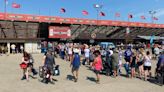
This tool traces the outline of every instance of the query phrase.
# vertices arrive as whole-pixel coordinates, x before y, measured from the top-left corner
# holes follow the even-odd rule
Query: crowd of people
[[[52,49],[47,50],[47,52],[44,57],[42,66],[46,67],[49,75],[46,76],[47,79],[45,83],[52,82],[52,76],[54,72],[53,69],[54,65],[55,67],[55,62],[54,58],[58,54],[60,58],[68,62],[70,62],[70,66],[72,69],[72,74],[74,78],[74,82],[78,82],[79,69],[81,65],[81,64],[86,66],[95,73],[96,77],[96,83],[100,84],[100,75],[103,74],[114,77],[115,78],[120,75],[123,75],[121,68],[124,67],[126,72],[126,76],[129,78],[135,78],[137,77],[146,81],[150,79],[152,77],[151,70],[153,55],[153,54],[155,55],[155,57],[157,61],[156,74],[161,75],[159,76],[164,77],[164,52],[162,48],[162,51],[159,51],[159,54],[155,54],[150,52],[151,51],[150,49],[140,48],[134,48],[131,46],[127,46],[126,50],[122,48],[121,47],[113,49],[109,48],[102,48],[101,46],[97,45],[94,46],[85,44],[71,43],[67,43],[65,44],[59,44],[57,45]],[[32,71],[33,67],[30,64],[30,58],[24,53],[22,61],[28,65],[27,68],[23,68],[23,78],[21,79],[27,79],[28,81],[28,76],[29,66]],[[154,49],[156,53],[158,52],[157,49]],[[164,78],[163,78],[162,82],[163,83]],[[35,71],[34,74],[36,74]]]
[[[0,47],[0,55],[5,54],[7,54],[9,52],[8,48],[12,51],[10,51],[10,53],[14,54],[19,53],[23,53],[24,49],[24,46],[19,44],[20,45],[16,44],[11,44],[11,46],[10,47],[6,47],[8,46],[5,44],[1,44]]]
[[[3,45],[1,45],[0,48],[0,56],[1,54],[5,54],[9,51],[8,50],[7,46]]]

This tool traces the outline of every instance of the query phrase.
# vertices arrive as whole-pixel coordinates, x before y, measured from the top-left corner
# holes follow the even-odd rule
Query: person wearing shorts
[[[133,52],[132,55],[130,63],[131,71],[131,78],[135,77],[135,73],[136,63],[138,59],[137,60],[136,52]]]
[[[147,51],[145,56],[144,57],[144,71],[145,75],[144,73],[145,76],[144,77],[146,82],[148,78],[147,77],[147,76],[151,76],[151,71],[150,73],[151,69],[151,58],[150,53],[151,52]]]
[[[101,55],[99,50],[97,50],[94,52],[96,59],[95,57],[94,61],[92,65],[94,69],[94,71],[96,75],[97,78],[96,83],[98,83],[99,85],[100,81],[100,72],[102,69],[102,62]]]
[[[72,66],[72,73],[74,78],[74,82],[77,82],[78,78],[78,73],[80,66],[80,58],[79,51],[80,51],[76,46],[73,52],[74,52],[73,58],[71,62],[70,66]]]
[[[115,48],[113,51],[113,54],[111,56],[111,62],[112,70],[114,78],[116,78],[117,75],[118,65],[119,62],[117,61],[119,61],[118,56],[119,58],[118,54],[118,50],[117,52]]]
[[[144,49],[139,49],[139,53],[137,53],[137,59],[138,57],[137,64],[137,65],[139,69],[139,78],[143,78],[144,72],[143,66],[144,60]]]
[[[151,70],[151,66],[144,66],[144,70],[146,71],[146,70],[150,71]]]
[[[129,65],[132,54],[131,47],[128,47],[124,53],[125,61],[126,61],[125,66],[125,68],[126,72],[128,78],[129,75]]]

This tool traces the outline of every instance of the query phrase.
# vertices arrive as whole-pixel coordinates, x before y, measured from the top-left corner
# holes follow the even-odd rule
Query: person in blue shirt
[[[157,69],[160,70],[161,70],[161,67],[164,67],[164,51],[162,52],[161,53],[158,59],[157,65]]]
[[[72,51],[74,52],[73,58],[70,65],[72,68],[72,73],[74,77],[74,82],[77,82],[78,78],[78,73],[80,66],[80,59],[79,50],[80,49],[76,48]]]
[[[124,53],[124,58],[126,62],[125,64],[125,68],[127,76],[128,78],[129,74],[129,65],[132,55],[132,53],[131,46],[128,46]]]
[[[160,74],[160,78],[157,77],[159,83],[162,85],[164,84],[164,51],[162,51],[158,59],[156,71],[157,76],[159,74]]]

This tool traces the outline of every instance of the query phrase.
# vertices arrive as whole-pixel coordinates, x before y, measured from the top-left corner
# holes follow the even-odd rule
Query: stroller
[[[41,82],[48,84],[48,82],[50,82],[51,71],[45,66],[40,66],[39,69],[39,76],[44,79],[41,80]]]
[[[40,66],[39,69],[39,74],[40,78],[44,78],[40,81],[47,84],[49,84],[47,83],[51,81],[50,78],[51,75],[56,76],[60,75],[59,66],[60,65],[56,65],[53,69],[53,71],[51,71],[48,67],[44,66]]]
[[[161,68],[156,68],[155,79],[156,77],[157,83],[159,83],[161,86],[164,85],[164,66],[159,67]]]
[[[110,75],[112,75],[112,71],[111,67],[110,58],[108,58],[104,56],[102,58],[102,62],[103,68],[101,72],[101,73],[109,76]]]

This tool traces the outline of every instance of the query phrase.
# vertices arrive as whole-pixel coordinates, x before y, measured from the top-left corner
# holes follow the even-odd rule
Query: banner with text
[[[57,26],[50,26],[49,29],[49,38],[70,38],[71,36],[71,31],[69,27]]]

